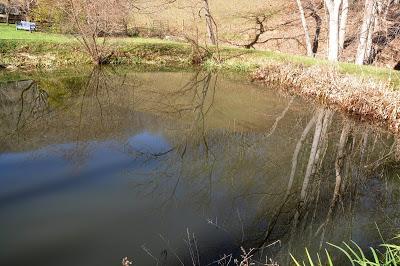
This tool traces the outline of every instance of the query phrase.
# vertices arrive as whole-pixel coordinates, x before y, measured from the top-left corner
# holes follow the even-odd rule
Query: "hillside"
[[[218,28],[219,39],[222,43],[236,46],[245,45],[255,38],[255,33],[260,30],[256,18],[262,18],[265,32],[261,36],[258,44],[254,45],[255,49],[270,50],[277,50],[282,52],[302,55],[306,54],[304,35],[297,6],[294,0],[279,1],[275,0],[269,1],[256,0],[252,1],[228,0],[214,0],[209,2],[211,11]],[[202,9],[202,1],[186,0],[176,1],[172,4],[166,5],[164,0],[153,1],[153,8],[146,7],[145,12],[139,12],[133,15],[131,24],[146,32],[158,35],[158,29],[166,35],[174,35],[179,36],[188,35],[195,38],[197,32],[200,39],[204,42],[206,35],[205,15]],[[394,4],[381,21],[374,34],[374,45],[376,46],[377,54],[374,64],[392,68],[399,62],[400,8],[399,4]],[[328,33],[326,25],[327,17],[323,1],[312,0],[303,2],[311,38],[315,38],[318,20],[320,21],[319,45],[316,56],[320,58],[326,58],[327,35]],[[364,10],[364,1],[357,0],[350,3],[346,36],[345,47],[341,54],[341,61],[354,62]],[[379,43],[385,40],[385,44]]]

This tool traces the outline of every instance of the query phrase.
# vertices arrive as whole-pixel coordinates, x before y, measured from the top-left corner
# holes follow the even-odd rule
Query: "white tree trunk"
[[[307,51],[307,55],[310,56],[314,56],[309,32],[307,22],[305,17],[304,10],[302,5],[301,0],[296,0],[299,11],[303,29],[305,34],[305,38]]]
[[[365,4],[365,8],[363,21],[360,32],[359,43],[357,51],[355,63],[359,65],[363,65],[365,61],[367,48],[368,44],[368,39],[374,18],[374,12],[375,0],[366,0]]]
[[[333,10],[329,17],[329,24],[328,55],[328,59],[331,61],[338,61],[339,43],[339,12],[336,12],[336,10]]]
[[[339,61],[338,60],[339,50],[339,25],[340,21],[339,17],[342,0],[325,0],[325,2],[328,12],[329,17],[328,26],[328,60],[335,62]]]
[[[344,48],[344,45],[346,33],[346,29],[348,16],[349,8],[349,4],[348,0],[342,0],[342,5],[340,19],[339,38],[339,47],[341,52]]]

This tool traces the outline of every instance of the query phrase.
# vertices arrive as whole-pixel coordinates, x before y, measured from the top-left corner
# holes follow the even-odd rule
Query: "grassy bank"
[[[82,49],[75,37],[55,34],[35,32],[31,33],[24,31],[16,31],[13,25],[0,24],[0,63],[13,67],[29,69],[34,67],[49,68],[54,68],[62,66],[88,64],[90,63],[90,59]],[[185,67],[191,64],[191,48],[188,44],[156,39],[130,38],[114,38],[108,40],[109,49],[115,51],[115,55],[111,62],[115,64],[146,64],[163,66],[167,65]],[[285,64],[289,63],[304,66],[332,66],[328,61],[319,59],[270,51],[249,50],[236,48],[222,47],[220,51],[220,62],[211,58],[202,65],[208,69],[223,69],[231,71],[252,72],[259,68],[272,62]],[[389,69],[370,66],[359,66],[348,63],[339,63],[333,67],[340,73],[373,78],[382,81],[388,81],[397,86],[400,85],[400,72]],[[216,49],[212,47],[210,51],[216,53]]]
[[[0,24],[0,63],[7,66],[11,69],[25,69],[29,70],[34,68],[51,69],[67,66],[90,64],[91,60],[74,37],[55,34],[40,33],[40,32],[31,33],[23,31],[16,31],[13,25],[8,26]],[[153,39],[131,38],[115,38],[108,40],[107,44],[111,50],[115,51],[115,55],[112,59],[111,63],[116,64],[129,64],[176,65],[182,65],[186,64],[187,59],[190,54],[190,47],[186,45],[177,43]]]

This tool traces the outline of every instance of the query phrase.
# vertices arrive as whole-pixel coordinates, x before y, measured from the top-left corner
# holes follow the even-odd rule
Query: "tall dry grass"
[[[321,66],[303,67],[298,65],[288,64],[280,64],[272,63],[259,68],[253,75],[253,79],[268,84],[275,84],[281,89],[327,105],[335,109],[343,111],[349,114],[357,116],[361,119],[376,122],[386,127],[393,133],[400,133],[400,94],[390,82],[379,81],[375,79],[342,74],[337,71],[334,66]]]

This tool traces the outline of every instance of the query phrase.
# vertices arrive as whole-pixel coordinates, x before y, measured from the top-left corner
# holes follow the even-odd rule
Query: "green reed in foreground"
[[[365,266],[383,266],[394,265],[392,266],[400,265],[400,244],[389,244],[387,243],[381,244],[379,249],[370,248],[368,252],[362,250],[361,247],[352,241],[350,245],[344,242],[343,241],[343,246],[339,246],[328,243],[332,247],[344,254],[348,263],[347,265],[358,266],[356,265]],[[299,262],[292,254],[291,256],[293,261],[296,266],[323,266],[327,265],[329,266],[340,265],[337,263],[335,264],[334,260],[329,252],[325,248],[325,257],[324,262],[318,253],[316,259],[311,257],[311,256],[307,248],[306,253],[307,258],[306,261]],[[400,237],[399,235],[394,239],[399,239]]]

